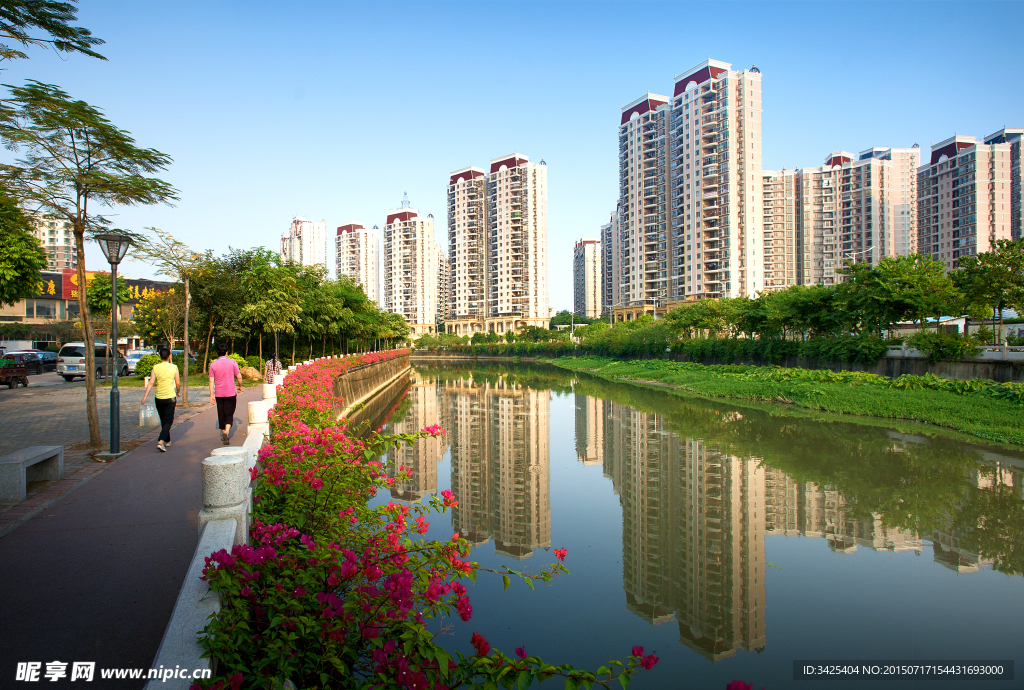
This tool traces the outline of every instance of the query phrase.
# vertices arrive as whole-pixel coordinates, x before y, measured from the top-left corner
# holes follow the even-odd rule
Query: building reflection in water
[[[756,456],[740,457],[697,438],[684,438],[667,428],[665,415],[577,392],[575,396],[575,452],[580,463],[601,467],[622,507],[623,589],[628,610],[651,624],[677,623],[680,642],[713,661],[733,656],[737,650],[760,651],[766,646],[765,534],[819,538],[834,553],[851,553],[860,548],[923,553],[924,539],[931,540],[935,562],[962,574],[992,566],[992,562],[961,546],[962,533],[919,526],[919,531],[887,527],[878,513],[859,519],[845,497],[832,486],[796,481]],[[453,528],[477,547],[493,539],[497,553],[521,560],[551,545],[549,391],[529,388],[506,375],[475,371],[443,380],[419,374],[395,417],[394,431],[412,432],[437,423],[448,431],[442,440],[426,439],[396,452],[395,463],[413,468],[413,476],[396,482],[391,493],[396,500],[416,501],[437,491],[437,464],[451,445],[451,486],[459,505],[451,512]],[[1004,472],[996,458],[995,469],[978,469],[967,481],[978,490],[1003,485],[1024,500],[1020,469]],[[720,422],[743,422],[743,416],[736,411],[723,413]],[[893,452],[910,442],[894,432]]]

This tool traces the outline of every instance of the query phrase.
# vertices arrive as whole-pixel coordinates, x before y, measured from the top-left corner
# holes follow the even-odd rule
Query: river
[[[443,645],[470,654],[473,631],[510,656],[518,646],[549,661],[593,669],[639,645],[661,658],[654,670],[636,675],[633,688],[723,688],[734,678],[755,684],[755,689],[877,687],[1020,688],[1024,665],[1015,669],[1017,681],[973,678],[920,680],[831,676],[810,681],[794,681],[794,662],[850,661],[951,662],[1024,661],[1024,451],[982,446],[935,435],[925,427],[896,430],[871,420],[816,419],[795,410],[688,398],[538,365],[421,365],[388,427],[409,432],[437,423],[448,431],[443,440],[427,439],[393,453],[391,460],[414,471],[374,501],[414,501],[450,488],[460,505],[447,516],[435,516],[427,537],[447,540],[455,530],[475,544],[472,558],[486,567],[536,570],[554,560],[553,549],[566,548],[568,574],[532,591],[518,580],[505,592],[499,577],[482,573],[470,591],[474,612],[471,622],[444,620]]]

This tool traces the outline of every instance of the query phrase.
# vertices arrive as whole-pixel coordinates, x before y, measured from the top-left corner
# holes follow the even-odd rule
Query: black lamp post
[[[124,257],[130,244],[130,237],[115,232],[99,235],[95,237],[111,267],[111,281],[112,285],[111,306],[111,341],[114,349],[113,356],[113,375],[110,396],[110,455],[119,454],[119,405],[117,345],[117,266]]]

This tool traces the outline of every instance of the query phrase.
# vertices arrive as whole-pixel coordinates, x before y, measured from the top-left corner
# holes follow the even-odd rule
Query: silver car
[[[85,378],[87,374],[84,343],[66,343],[58,353],[57,366],[57,373],[69,382],[77,378]],[[107,374],[107,345],[98,342],[95,346],[95,378],[105,378]],[[116,352],[117,369],[119,376],[129,376],[128,363],[124,356]]]
[[[125,356],[128,366],[128,372],[130,375],[135,373],[136,366],[139,360],[143,357],[155,353],[147,352],[133,352],[128,354]]]

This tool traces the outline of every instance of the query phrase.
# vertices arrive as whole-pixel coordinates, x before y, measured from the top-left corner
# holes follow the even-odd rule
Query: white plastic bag
[[[160,426],[159,416],[154,402],[150,401],[140,405],[139,418],[139,427],[153,427]]]

